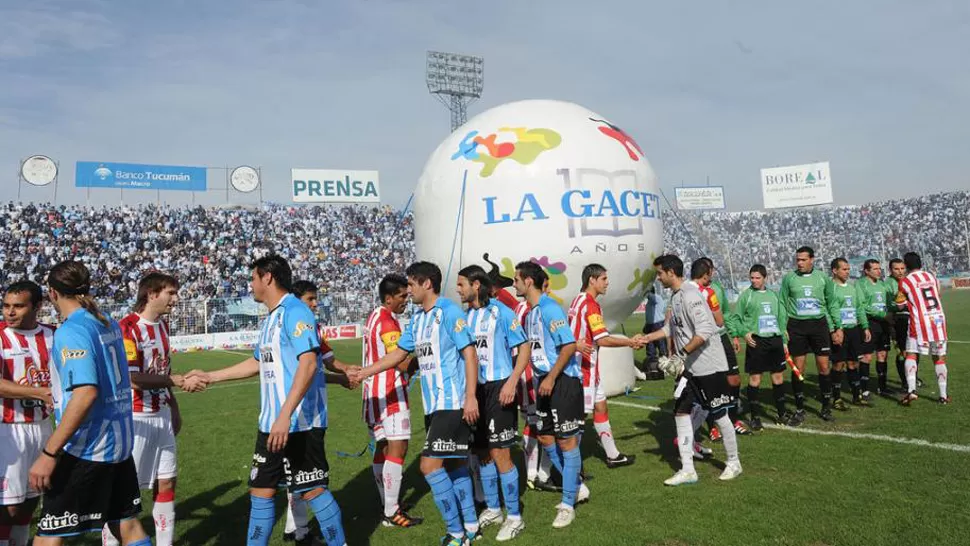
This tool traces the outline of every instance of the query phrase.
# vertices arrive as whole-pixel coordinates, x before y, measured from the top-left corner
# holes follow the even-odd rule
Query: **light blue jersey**
[[[468,325],[475,340],[479,365],[478,384],[490,382],[504,380],[511,376],[514,366],[511,350],[528,340],[513,311],[497,300],[491,299],[489,304],[482,308],[468,310]]]
[[[540,298],[538,304],[531,309],[527,317],[527,334],[532,344],[531,361],[535,375],[541,376],[549,373],[558,359],[560,347],[576,342],[569,325],[566,315],[559,305],[547,295],[543,294]],[[581,367],[577,360],[573,358],[566,363],[563,373],[567,376],[578,378],[582,377]]]
[[[310,351],[318,352],[320,347],[314,316],[308,307],[300,300],[291,294],[286,294],[263,321],[254,357],[259,361],[260,375],[260,401],[259,432],[269,433],[292,387],[294,378],[299,366],[299,356]],[[319,384],[323,377],[315,369],[312,381],[303,400],[298,404],[291,417],[290,432],[301,432],[320,426],[318,397],[324,394]]]
[[[70,438],[64,448],[66,452],[78,458],[93,462],[120,463],[131,457],[134,440],[132,413],[132,393],[122,333],[117,322],[112,321],[107,328],[89,312],[82,308],[73,312],[55,332],[52,355],[51,379],[55,408],[55,420],[59,424],[75,388],[92,385],[99,391],[96,399],[81,425]]]
[[[398,348],[416,354],[420,366],[423,406],[426,415],[445,410],[461,410],[464,404],[466,383],[465,362],[461,352],[464,348],[474,343],[470,330],[467,326],[463,310],[447,298],[439,297],[430,312],[418,307],[398,343]]]

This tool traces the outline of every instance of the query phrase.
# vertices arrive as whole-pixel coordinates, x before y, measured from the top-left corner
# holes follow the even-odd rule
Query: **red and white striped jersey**
[[[579,361],[583,374],[583,386],[589,386],[593,371],[599,373],[596,367],[598,363],[598,349],[595,342],[610,335],[605,325],[601,308],[594,298],[584,291],[577,295],[571,304],[568,314],[570,325],[574,336],[577,341],[582,341],[593,350],[588,354],[577,350],[574,358]]]
[[[362,384],[363,410],[364,421],[370,426],[378,425],[389,416],[408,409],[407,376],[395,367],[365,379]],[[379,307],[370,314],[364,330],[362,367],[372,366],[385,355],[395,350],[402,334],[399,322],[389,310],[383,307]]]
[[[119,322],[123,335],[129,372],[148,374],[170,375],[170,349],[168,324],[164,321],[152,322],[146,320],[136,313],[131,313]],[[171,402],[172,393],[169,388],[140,390],[133,387],[133,413],[150,414],[156,413]]]
[[[537,388],[534,381],[534,373],[531,365],[527,365],[520,378],[517,394],[517,401],[523,409],[535,404]],[[519,323],[524,326],[526,324],[525,320],[531,308],[527,301],[524,300],[517,303],[513,310]],[[517,356],[518,352],[518,348],[513,348],[513,356]]]
[[[18,384],[39,387],[50,387],[49,361],[53,343],[54,326],[40,325],[30,330],[21,330],[8,327],[6,323],[0,322],[0,355],[2,359],[0,366],[0,377]],[[3,411],[2,422],[6,424],[13,423],[28,423],[37,422],[47,419],[48,411],[44,402],[36,400],[1,398]]]
[[[900,283],[900,289],[904,293],[910,314],[909,325],[909,337],[915,338],[918,344],[947,341],[946,321],[940,297],[939,282],[933,274],[921,270],[917,270],[908,274]]]

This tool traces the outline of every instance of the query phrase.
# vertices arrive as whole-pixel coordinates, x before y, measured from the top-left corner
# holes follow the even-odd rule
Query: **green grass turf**
[[[723,465],[723,447],[716,445],[714,461],[698,463],[699,485],[667,489],[661,484],[679,464],[672,442],[671,381],[640,383],[641,389],[632,396],[615,397],[609,413],[619,449],[639,458],[634,466],[608,471],[594,434],[587,434],[582,448],[592,494],[591,502],[578,508],[577,519],[567,530],[550,528],[558,495],[526,491],[522,498],[526,530],[514,543],[530,545],[576,544],[752,545],[757,544],[801,545],[970,544],[970,453],[916,445],[904,445],[883,440],[814,435],[771,429],[739,440],[744,473],[737,481],[722,483],[716,479]],[[179,394],[185,424],[179,438],[179,479],[177,499],[177,545],[244,545],[249,506],[246,487],[258,413],[258,388],[252,379],[236,384],[220,384],[203,394]],[[388,529],[380,527],[379,506],[368,454],[358,458],[337,456],[337,451],[357,453],[366,447],[369,438],[360,418],[360,393],[330,388],[330,426],[326,438],[332,489],[342,510],[349,545],[437,544],[444,526],[419,471],[417,455],[423,435],[420,418],[412,419],[417,427],[405,470],[403,497],[427,523],[413,529]],[[936,385],[931,368],[922,367],[925,397],[908,409],[886,399],[877,399],[875,408],[838,413],[836,423],[824,423],[812,414],[802,428],[901,437],[970,447],[970,408],[964,393],[970,392],[970,377],[964,365],[970,357],[970,344],[951,344],[949,389],[955,402],[946,408],[936,404]],[[952,339],[970,341],[970,292],[947,292],[944,298]],[[219,351],[175,355],[174,366],[179,373],[194,368],[212,369],[237,362],[245,356]],[[341,361],[359,362],[359,342],[336,342],[334,347]],[[281,499],[271,545],[282,545],[283,508]],[[816,375],[809,363],[809,394],[814,397]],[[151,530],[150,496],[146,494],[145,526]],[[640,329],[639,317],[626,322],[627,332]],[[487,530],[485,543],[494,541],[495,527]],[[896,384],[895,367],[890,363],[891,386]],[[412,400],[420,406],[419,389],[413,389]],[[810,398],[810,414],[819,404]]]

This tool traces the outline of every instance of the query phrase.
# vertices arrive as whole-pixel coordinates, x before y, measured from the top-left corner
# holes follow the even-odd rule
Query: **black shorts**
[[[727,372],[717,372],[713,374],[697,377],[690,377],[675,401],[675,414],[691,414],[692,406],[696,403],[709,412],[713,419],[719,418],[737,403],[727,379]],[[679,389],[681,380],[679,377],[678,384]]]
[[[831,340],[830,333],[826,319],[823,317],[815,319],[789,319],[787,328],[789,336],[789,341],[788,345],[790,354],[794,357],[802,356],[812,353],[818,356],[828,356],[831,351]]]
[[[585,419],[584,395],[581,379],[560,374],[550,396],[541,396],[537,394],[536,412],[537,416],[537,435],[542,436],[554,436],[558,438],[567,438],[575,436],[581,432]],[[541,384],[546,376],[536,376],[535,380],[537,385]]]
[[[906,349],[907,339],[909,335],[909,326],[910,314],[896,314],[894,317],[894,337],[897,350],[904,352]]]
[[[721,341],[724,349],[728,364],[728,375],[739,375],[739,366],[736,353],[734,349],[732,341],[729,335],[725,333],[721,335]]]
[[[750,375],[759,375],[765,373],[782,373],[786,368],[786,358],[782,336],[763,337],[752,336],[757,346],[753,347],[747,346],[745,364],[745,371]]]
[[[843,329],[843,343],[839,345],[832,344],[831,358],[830,360],[834,363],[858,361],[860,355],[864,354],[863,350],[864,330],[859,326]]]
[[[480,449],[489,448],[509,448],[516,444],[518,426],[518,409],[515,403],[503,407],[499,399],[501,390],[505,383],[505,379],[478,385],[476,390],[479,412],[479,419],[473,431],[473,446]]]
[[[307,431],[289,433],[286,445],[282,451],[274,453],[269,452],[267,445],[269,433],[258,432],[249,481],[250,488],[276,488],[282,485],[292,492],[297,493],[329,485],[329,467],[325,453],[325,428],[314,428]]]
[[[425,416],[426,437],[421,456],[433,458],[464,458],[468,456],[471,437],[471,428],[463,419],[463,410],[441,410]]]
[[[863,341],[863,354],[870,354],[881,351],[889,351],[891,347],[892,332],[891,327],[887,319],[870,316],[868,318],[871,337],[871,341],[867,343]]]
[[[87,461],[65,453],[58,458],[51,479],[51,488],[44,493],[37,531],[37,536],[71,536],[89,532],[99,532],[106,522],[114,522],[137,517],[141,510],[141,495],[135,465],[131,457],[120,463],[103,463]]]

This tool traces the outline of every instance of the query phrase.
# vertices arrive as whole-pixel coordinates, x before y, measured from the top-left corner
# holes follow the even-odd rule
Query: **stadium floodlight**
[[[429,91],[447,107],[451,114],[451,130],[456,129],[467,121],[467,105],[481,97],[484,84],[484,57],[469,55],[429,51],[427,55],[426,72],[426,80]]]

